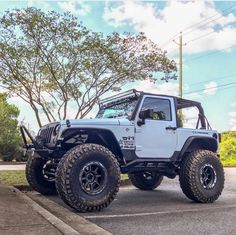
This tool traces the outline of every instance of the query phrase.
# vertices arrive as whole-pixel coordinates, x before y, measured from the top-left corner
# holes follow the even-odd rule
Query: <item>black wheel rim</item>
[[[99,162],[95,161],[94,161],[87,163],[82,169],[79,175],[79,182],[84,192],[85,192],[90,195],[96,195],[102,192],[106,185],[107,181],[107,171],[104,165]]]
[[[215,185],[217,180],[217,176],[215,170],[213,166],[209,164],[206,164],[202,166],[200,170],[200,177],[201,185],[202,185],[204,189],[212,189]]]
[[[53,162],[50,160],[46,162],[43,166],[42,173],[45,180],[51,182],[55,181],[55,176],[57,165],[57,164]]]

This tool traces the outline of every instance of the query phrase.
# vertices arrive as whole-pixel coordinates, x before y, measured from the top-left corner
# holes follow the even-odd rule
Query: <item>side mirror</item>
[[[152,119],[153,117],[153,109],[148,109],[140,111],[139,116],[140,119],[142,119],[137,122],[138,126],[140,126],[144,124],[145,124],[145,119],[150,118]]]

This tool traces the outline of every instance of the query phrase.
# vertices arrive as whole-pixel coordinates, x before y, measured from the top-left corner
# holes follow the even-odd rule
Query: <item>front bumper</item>
[[[32,136],[25,126],[23,125],[21,125],[20,128],[21,135],[23,140],[23,148],[27,149],[38,148],[39,146],[37,142]],[[31,142],[29,143],[28,144],[27,138],[28,137]]]
[[[36,152],[41,156],[41,157],[46,158],[52,153],[52,151],[44,147],[34,139],[28,130],[25,126],[21,125],[20,128],[21,135],[23,140],[23,150],[24,156],[27,153],[33,156],[35,151]],[[28,144],[27,138],[28,138],[30,142]]]

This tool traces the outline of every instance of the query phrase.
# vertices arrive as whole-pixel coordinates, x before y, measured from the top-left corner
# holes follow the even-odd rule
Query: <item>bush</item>
[[[222,134],[222,141],[220,147],[220,156],[222,161],[225,166],[236,166],[236,132],[232,131],[229,132],[223,133]]]
[[[18,162],[26,162],[28,158],[28,154],[26,152],[25,156],[22,150],[18,151],[14,154],[14,159]]]
[[[6,162],[9,162],[13,160],[14,158],[14,153],[10,153],[2,155],[2,160]]]
[[[12,161],[14,157],[15,152],[18,151],[22,141],[21,138],[18,126],[18,123],[17,118],[19,114],[19,112],[18,108],[14,105],[8,103],[7,100],[7,95],[3,93],[0,93],[0,146],[0,155],[2,160],[5,161]]]
[[[22,150],[22,149],[19,148],[19,149],[14,152],[11,152],[7,154],[1,154],[0,152],[0,159],[5,162],[10,162],[14,160],[17,162],[26,162],[28,159],[29,156],[26,152],[25,156]]]

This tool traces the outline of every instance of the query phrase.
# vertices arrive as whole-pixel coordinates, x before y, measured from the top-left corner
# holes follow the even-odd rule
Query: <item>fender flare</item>
[[[65,142],[77,135],[80,134],[88,134],[88,139],[86,143],[95,143],[100,144],[109,149],[116,157],[119,162],[124,162],[124,157],[119,144],[115,136],[111,130],[102,128],[96,128],[84,127],[86,128],[80,127],[73,127],[63,131],[61,135],[62,139],[61,140],[61,145],[65,144]]]
[[[178,160],[182,160],[181,159],[185,153],[193,150],[198,147],[202,147],[201,149],[209,150],[213,152],[217,152],[218,148],[218,140],[213,137],[191,136],[185,142],[179,154],[178,159]]]

